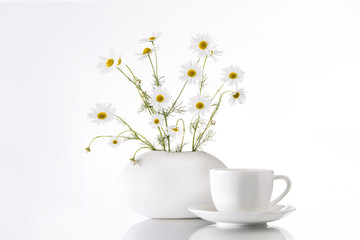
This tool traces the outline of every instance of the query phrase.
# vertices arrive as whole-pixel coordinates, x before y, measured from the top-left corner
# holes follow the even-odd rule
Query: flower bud
[[[215,125],[216,123],[216,121],[215,120],[211,120],[211,125]]]

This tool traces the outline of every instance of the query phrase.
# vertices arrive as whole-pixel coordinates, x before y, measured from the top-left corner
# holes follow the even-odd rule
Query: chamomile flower
[[[207,34],[197,34],[196,36],[192,38],[190,48],[193,49],[193,53],[197,54],[199,58],[204,57],[207,55],[208,57],[211,53],[211,49],[215,48],[214,47],[214,44],[212,38]]]
[[[172,126],[168,126],[166,130],[166,135],[172,137],[170,138],[175,138],[182,135],[182,128],[178,126],[174,125],[170,125]]]
[[[116,108],[112,107],[112,104],[108,104],[102,103],[104,104],[97,103],[95,107],[96,108],[91,108],[91,112],[87,114],[91,121],[97,124],[101,124],[104,123],[104,124],[110,121],[114,118],[115,113],[115,109]]]
[[[139,55],[141,57],[137,58],[141,61],[142,61],[147,58],[148,58],[148,56],[156,51],[157,51],[158,47],[148,47],[144,48],[142,52],[135,55]]]
[[[201,67],[195,62],[190,62],[181,66],[181,71],[179,71],[183,74],[179,77],[183,80],[186,81],[188,81],[189,84],[196,84],[201,79],[202,73]]]
[[[97,68],[99,68],[101,73],[107,73],[112,71],[118,67],[121,68],[124,64],[123,65],[122,55],[118,53],[117,54],[114,50],[110,50],[109,53],[110,54],[106,57],[100,57],[98,58],[102,61],[98,62]]]
[[[236,103],[237,102],[241,104],[243,104],[246,99],[246,93],[244,89],[240,89],[236,90],[236,91],[229,94],[230,95],[229,102],[232,105]]]
[[[140,39],[140,42],[155,42],[161,35],[161,33],[155,33],[153,32],[149,38],[146,38]]]
[[[115,136],[111,137],[108,143],[112,148],[118,148],[120,145],[122,141],[121,141],[119,137]]]
[[[208,57],[213,59],[216,63],[217,62],[219,61],[217,57],[219,57],[223,56],[222,53],[224,52],[217,50],[217,46],[216,45],[213,47],[214,48],[210,50],[210,55],[209,53]]]
[[[238,83],[242,82],[244,77],[244,72],[237,66],[232,66],[232,65],[224,69],[223,70],[223,76],[222,80],[230,85],[238,86]]]
[[[210,111],[211,103],[211,102],[206,96],[202,96],[198,95],[190,99],[190,105],[188,110],[192,113],[195,113],[196,116],[203,116],[205,113]]]
[[[151,121],[148,123],[154,128],[161,127],[164,123],[164,117],[162,115],[158,114],[155,114],[151,116]]]
[[[157,87],[152,90],[152,92],[150,101],[151,106],[153,106],[155,110],[159,111],[163,109],[164,108],[166,108],[170,100],[170,96],[166,89],[164,89],[161,87]]]

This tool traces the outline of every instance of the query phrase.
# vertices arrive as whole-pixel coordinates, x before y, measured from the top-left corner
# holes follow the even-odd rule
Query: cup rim
[[[249,168],[213,168],[209,170],[212,171],[217,171],[234,172],[274,172],[274,170],[270,169],[265,169]]]

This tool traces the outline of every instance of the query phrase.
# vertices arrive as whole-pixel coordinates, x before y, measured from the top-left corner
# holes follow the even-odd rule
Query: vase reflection
[[[175,240],[294,240],[293,236],[285,230],[277,226],[259,225],[239,226],[233,227],[216,225],[216,224],[199,219],[178,219],[173,220],[165,219],[150,219],[141,222],[135,225],[127,231],[123,240],[170,240],[168,239]]]
[[[275,226],[269,226],[265,224],[264,225],[250,226],[246,226],[228,227],[220,226],[216,225],[211,225],[198,230],[188,239],[191,240],[293,240],[292,235],[283,229]]]
[[[199,219],[177,219],[171,220],[153,219],[149,219],[136,224],[127,231],[123,240],[184,240],[188,240],[191,235],[198,230],[210,225],[214,224],[207,221]]]

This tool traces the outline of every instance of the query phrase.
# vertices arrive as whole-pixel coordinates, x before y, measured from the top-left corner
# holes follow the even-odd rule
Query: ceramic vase
[[[135,159],[139,162],[139,166],[127,165],[123,170],[120,177],[120,187],[123,198],[133,210],[146,217],[153,218],[197,218],[187,209],[191,206],[207,203],[212,203],[209,179],[209,170],[213,168],[222,168],[226,167],[219,159],[210,154],[202,152],[175,152],[151,151],[143,154]]]

